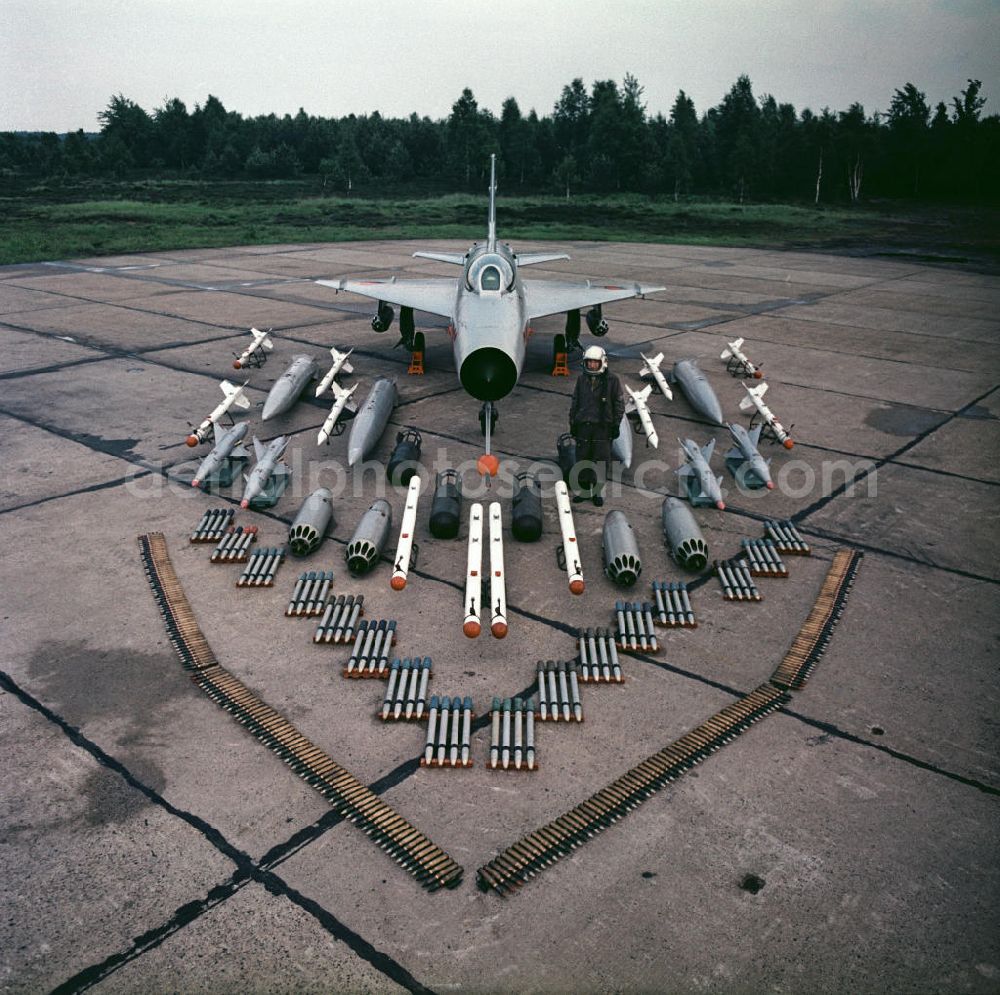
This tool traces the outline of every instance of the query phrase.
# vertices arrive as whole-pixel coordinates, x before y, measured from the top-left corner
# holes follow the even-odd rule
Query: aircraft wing
[[[519,266],[525,266],[536,265],[547,262],[561,260],[568,260],[572,257],[564,253],[517,253],[516,259]]]
[[[371,299],[435,314],[449,318],[453,316],[458,281],[450,278],[409,279],[400,281],[392,277],[384,279],[364,280],[317,280],[318,284],[340,291],[351,292]]]
[[[590,281],[584,284],[567,282],[523,280],[523,285],[527,310],[527,318],[531,319],[635,297],[664,290],[664,286],[632,284],[597,284]]]

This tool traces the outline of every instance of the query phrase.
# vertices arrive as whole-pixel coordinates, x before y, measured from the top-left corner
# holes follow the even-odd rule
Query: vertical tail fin
[[[489,192],[489,205],[487,247],[488,251],[495,251],[496,247],[496,214],[495,197],[496,189],[495,166],[496,155],[491,153],[491,176]]]

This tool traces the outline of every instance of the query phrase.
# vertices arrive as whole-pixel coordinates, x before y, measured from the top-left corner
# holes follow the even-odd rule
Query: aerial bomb
[[[391,483],[402,486],[408,486],[412,478],[418,469],[422,442],[420,432],[414,429],[408,429],[402,432],[397,433],[395,446],[390,456],[386,469],[387,476]]]
[[[693,571],[701,571],[706,567],[708,556],[708,546],[696,521],[688,505],[677,497],[667,496],[663,502],[661,511],[663,533],[671,556],[680,567]]]
[[[528,471],[515,475],[512,502],[512,514],[511,525],[512,533],[517,540],[524,542],[535,542],[541,537],[543,528],[543,519],[541,489],[538,477]]]
[[[694,360],[681,360],[674,364],[671,380],[681,388],[690,405],[696,412],[709,421],[720,426],[724,424],[720,405],[717,396],[703,373]]]
[[[608,513],[605,519],[603,530],[603,547],[606,576],[620,586],[631,587],[641,574],[642,568],[638,545],[632,528],[625,514],[617,509]]]
[[[352,467],[361,462],[376,446],[392,413],[397,400],[396,384],[394,380],[379,376],[375,381],[364,403],[353,421],[348,442],[348,465]]]
[[[332,494],[328,488],[319,488],[307,497],[300,508],[289,529],[289,549],[294,556],[303,557],[314,551],[323,540],[333,519]]]
[[[452,539],[456,537],[459,530],[462,500],[461,484],[456,470],[447,469],[437,473],[434,496],[432,500],[429,527],[431,533],[436,539]]]
[[[392,521],[392,508],[386,500],[380,499],[375,501],[362,517],[345,551],[345,557],[350,573],[357,575],[367,573],[376,566],[387,541]]]
[[[291,363],[286,370],[273,385],[265,401],[261,417],[263,422],[286,412],[295,404],[308,382],[316,378],[318,369],[315,359],[310,355],[302,354],[294,357]]]

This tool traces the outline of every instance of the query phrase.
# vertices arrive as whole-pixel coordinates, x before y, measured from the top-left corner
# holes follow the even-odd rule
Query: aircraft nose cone
[[[500,349],[490,347],[475,350],[463,361],[460,372],[460,380],[465,390],[477,399],[484,401],[496,401],[510,393],[517,381],[517,369],[514,362],[507,353]]]

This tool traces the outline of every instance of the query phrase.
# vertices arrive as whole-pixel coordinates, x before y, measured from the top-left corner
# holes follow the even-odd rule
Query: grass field
[[[405,238],[452,238],[464,241],[479,237],[485,229],[485,196],[453,195],[434,197],[371,198],[316,195],[315,187],[303,182],[219,183],[149,181],[137,183],[102,183],[96,187],[41,186],[0,196],[0,264],[196,247]],[[498,226],[503,239],[574,240],[693,243],[906,254],[993,269],[1000,264],[999,211],[967,208],[923,207],[885,202],[856,209],[695,201],[683,202],[632,195],[499,198]]]

